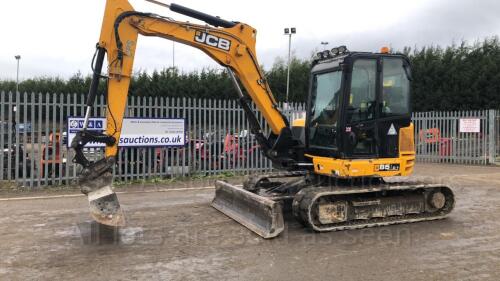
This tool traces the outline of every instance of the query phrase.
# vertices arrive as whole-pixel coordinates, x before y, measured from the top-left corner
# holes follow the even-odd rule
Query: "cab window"
[[[348,123],[374,119],[375,118],[376,98],[377,63],[376,59],[359,59],[354,62],[353,66],[350,92],[348,100],[347,115],[347,119]]]
[[[409,97],[410,93],[410,86],[408,76],[409,68],[405,69],[404,61],[400,58],[383,58],[383,80],[382,103],[382,117],[398,115],[405,115],[410,113],[410,101]]]
[[[338,104],[341,91],[341,84],[342,72],[339,70],[330,72],[313,75],[313,83],[312,94],[314,98],[312,102],[311,114],[310,141],[310,145],[320,147],[325,147],[330,148],[335,147],[336,139],[336,129],[339,118]]]

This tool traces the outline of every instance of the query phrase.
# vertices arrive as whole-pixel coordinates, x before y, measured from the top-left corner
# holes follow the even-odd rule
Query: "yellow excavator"
[[[78,178],[82,192],[88,196],[91,216],[99,223],[115,226],[125,225],[124,215],[112,186],[112,169],[116,162],[120,136],[137,43],[138,35],[162,37],[200,49],[226,69],[234,84],[239,101],[248,118],[250,128],[266,157],[271,160],[277,172],[249,177],[240,185],[232,185],[223,181],[216,182],[213,207],[265,238],[275,237],[284,230],[283,210],[290,209],[294,217],[304,225],[316,231],[332,231],[438,219],[443,218],[451,212],[454,206],[454,195],[450,187],[444,185],[409,181],[385,181],[386,177],[408,176],[412,173],[415,163],[414,128],[411,122],[410,96],[411,66],[406,56],[382,50],[378,53],[351,52],[344,46],[322,51],[315,56],[312,64],[306,118],[290,123],[280,110],[257,60],[255,45],[257,32],[253,27],[244,23],[226,20],[179,5],[147,0],[183,15],[202,21],[207,24],[197,24],[179,21],[160,15],[135,11],[127,0],[107,0],[100,37],[93,60],[93,77],[87,99],[84,129],[77,134],[71,145],[75,152],[74,162],[84,166]],[[86,129],[99,84],[101,79],[107,82],[107,126],[105,134]],[[83,148],[87,142],[105,143],[105,158],[93,163],[84,157]],[[266,135],[253,110],[252,101],[268,123],[271,132]],[[100,73],[107,57],[107,75]]]

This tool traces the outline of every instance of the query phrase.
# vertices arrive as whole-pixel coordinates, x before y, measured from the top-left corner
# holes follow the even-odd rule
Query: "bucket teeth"
[[[124,215],[119,203],[118,198],[116,194],[109,185],[101,188],[97,190],[88,193],[88,199],[89,203],[90,213],[93,219],[99,223],[106,225],[113,226],[125,226],[125,220]]]
[[[222,181],[217,181],[215,185],[216,186],[215,195],[211,205],[216,209],[243,225],[257,234],[264,238],[273,238],[280,234],[284,229],[284,224],[282,208],[279,202],[277,202],[251,192],[247,191],[240,187],[232,185]]]

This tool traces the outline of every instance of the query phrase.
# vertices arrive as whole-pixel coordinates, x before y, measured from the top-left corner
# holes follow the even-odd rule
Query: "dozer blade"
[[[99,223],[106,225],[113,226],[125,226],[125,220],[124,215],[119,203],[118,198],[116,194],[110,185],[107,185],[103,187],[92,192],[88,193],[88,199],[89,203],[90,213],[93,219]]]
[[[211,205],[216,209],[238,222],[259,235],[264,238],[273,238],[280,234],[284,229],[284,222],[282,210],[280,203],[259,195],[250,192],[240,187],[235,186],[222,181],[216,181],[215,185],[216,189],[214,198]]]

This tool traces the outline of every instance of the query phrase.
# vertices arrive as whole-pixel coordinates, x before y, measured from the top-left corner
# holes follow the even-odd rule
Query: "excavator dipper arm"
[[[261,146],[265,155],[272,160],[275,165],[287,168],[293,166],[296,158],[291,148],[294,144],[288,122],[279,109],[256,58],[256,30],[247,24],[228,21],[175,4],[166,5],[152,0],[147,0],[169,8],[172,11],[204,21],[209,25],[202,25],[178,21],[151,13],[136,12],[127,0],[107,0],[100,37],[94,58],[93,68],[94,74],[87,100],[87,110],[85,116],[84,129],[77,134],[71,145],[75,150],[75,162],[83,166],[80,176],[81,191],[88,195],[92,217],[100,223],[111,225],[124,225],[124,218],[116,196],[111,187],[112,176],[111,171],[116,161],[120,136],[138,39],[138,35],[161,37],[194,47],[202,51],[227,69],[238,91],[240,103],[247,114],[251,128]],[[99,81],[103,78],[107,80],[107,125],[105,133],[97,133],[86,129],[97,92]],[[84,156],[83,148],[88,141],[106,143],[105,158],[95,162],[88,161]],[[248,98],[241,92],[236,76],[244,87],[249,97],[255,104],[272,130],[270,136],[265,136],[248,102]],[[101,71],[107,55],[107,76],[102,76]]]

